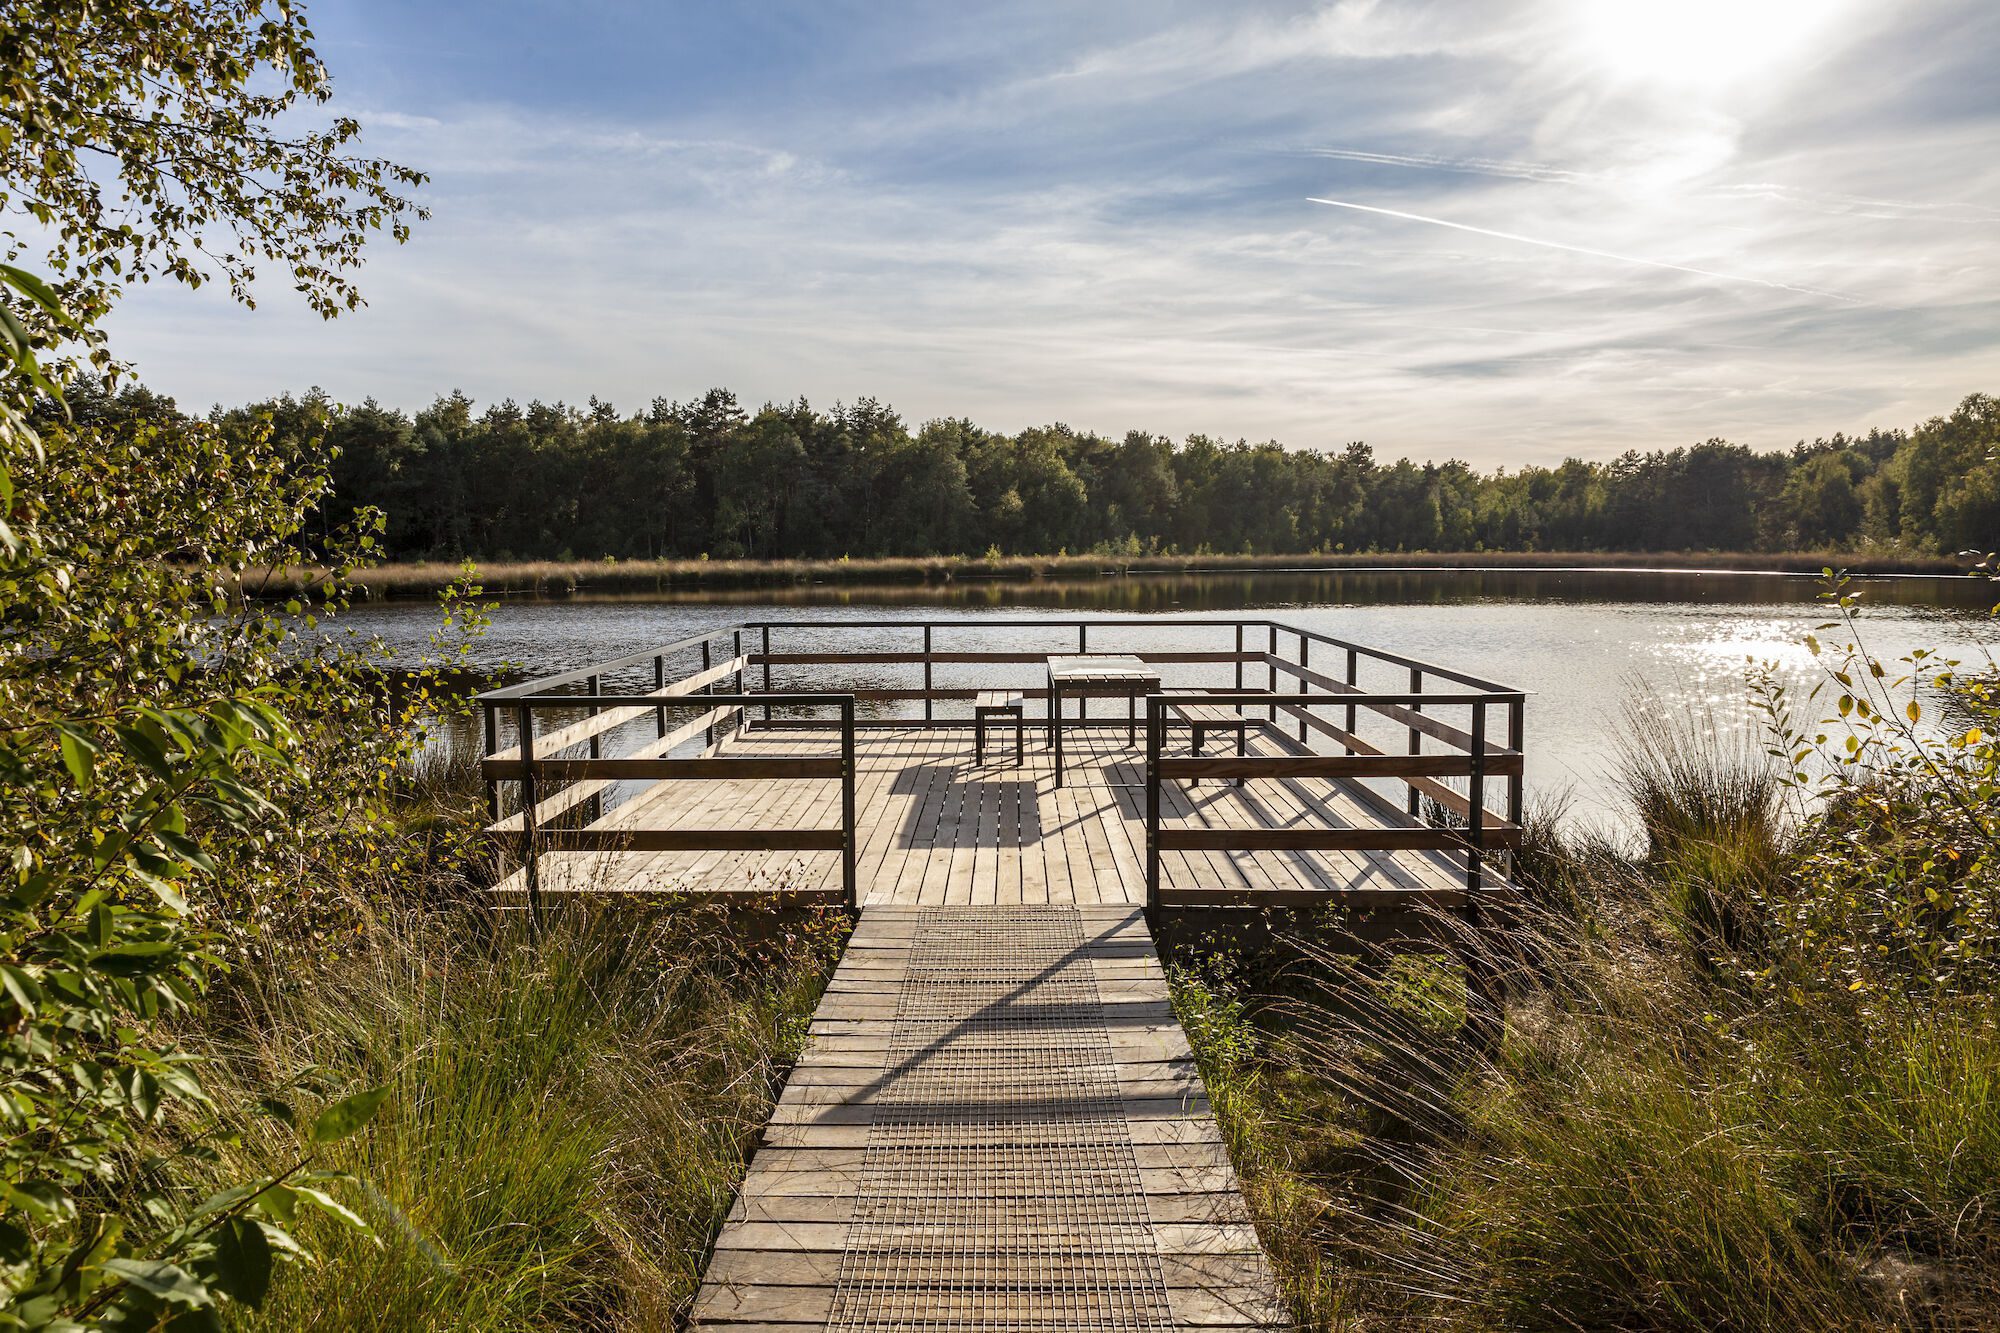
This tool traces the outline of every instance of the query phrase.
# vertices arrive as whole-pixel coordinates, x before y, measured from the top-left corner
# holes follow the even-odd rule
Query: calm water
[[[624,655],[740,619],[915,620],[943,615],[992,620],[1055,616],[1175,615],[1218,620],[1245,611],[1444,665],[1534,692],[1527,711],[1528,778],[1533,792],[1572,791],[1578,817],[1623,822],[1602,787],[1622,705],[1638,691],[1650,690],[1674,705],[1711,708],[1733,725],[1746,725],[1744,670],[1749,659],[1770,660],[1795,679],[1810,679],[1811,659],[1799,640],[1825,618],[1814,579],[1774,575],[1601,571],[1387,571],[1226,576],[1137,576],[1064,583],[995,583],[936,588],[812,587],[670,598],[503,600],[472,656],[481,665],[547,673]],[[1982,580],[1925,578],[1867,580],[1863,629],[1876,654],[1892,658],[1918,646],[1946,647],[1970,661],[1993,651],[2000,628],[1986,613],[1997,593]],[[379,636],[407,660],[426,658],[437,613],[423,601],[367,605],[340,619],[351,630]],[[1133,628],[1091,632],[1091,649],[1228,648],[1228,632]],[[937,649],[1066,648],[1066,635],[989,629],[940,634]],[[814,646],[852,650],[920,647],[917,635],[888,629],[814,635]],[[833,668],[847,675],[778,681],[811,688],[916,684],[892,668]],[[1000,683],[993,673],[1033,674],[1027,667],[939,669],[939,685]],[[1224,667],[1184,682],[1225,684]],[[1401,688],[1389,673],[1362,682],[1378,689]]]

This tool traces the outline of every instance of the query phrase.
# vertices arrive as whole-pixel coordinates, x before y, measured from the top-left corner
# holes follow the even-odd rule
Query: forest
[[[1764,453],[1718,438],[1678,448],[1483,472],[1461,462],[1384,461],[1364,442],[1331,451],[1192,436],[1181,442],[1135,430],[1115,439],[1055,424],[1002,435],[958,418],[912,426],[873,398],[821,412],[802,400],[749,412],[719,388],[684,403],[660,399],[632,416],[594,398],[584,407],[505,401],[482,409],[455,393],[411,416],[371,401],[345,408],[318,392],[212,413],[217,425],[245,427],[268,418],[281,439],[332,447],[333,490],[318,512],[328,529],[367,506],[386,515],[385,547],[393,559],[804,558],[1085,553],[1186,554],[1466,551],[1896,551],[1937,555],[1990,547],[2000,526],[2000,400],[1980,393],[1913,429],[1874,429]],[[108,397],[101,387],[77,411],[159,416],[173,405],[136,388]]]

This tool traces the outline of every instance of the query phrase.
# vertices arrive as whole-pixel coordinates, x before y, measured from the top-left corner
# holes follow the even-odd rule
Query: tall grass
[[[1760,885],[1796,876],[1802,851],[1778,810],[1775,782],[1755,751],[1698,718],[1677,728],[1646,712],[1620,765],[1626,793],[1648,837],[1638,854],[1568,835],[1542,818],[1518,867],[1532,890],[1499,928],[1474,936],[1447,915],[1411,924],[1405,953],[1384,956],[1319,923],[1303,923],[1262,956],[1174,960],[1175,995],[1264,1235],[1303,1324],[1326,1329],[2000,1329],[2000,997],[1980,993],[1918,1004],[1894,995],[1775,983],[1772,952],[1796,941],[1759,928]],[[1455,1030],[1463,987],[1454,957],[1476,950],[1500,980],[1509,1018],[1505,1044],[1490,1054]]]
[[[1790,832],[1785,823],[1780,773],[1752,730],[1727,726],[1712,709],[1675,709],[1643,689],[1625,707],[1612,773],[1647,840],[1643,865],[1661,892],[1668,919],[1706,959],[1755,947],[1761,899],[1788,860]]]
[[[376,1244],[329,1226],[311,1238],[321,1262],[280,1282],[257,1328],[664,1329],[683,1313],[756,1133],[770,1107],[839,944],[837,923],[780,924],[766,937],[687,908],[655,916],[564,912],[536,939],[521,920],[466,907],[380,919],[353,950],[296,975],[265,971],[241,978],[213,1019],[209,1041],[242,1100],[302,1071],[328,1092],[386,1084],[392,1091],[378,1120],[336,1165],[356,1172]],[[277,1133],[237,1150],[265,1170],[296,1141]]]

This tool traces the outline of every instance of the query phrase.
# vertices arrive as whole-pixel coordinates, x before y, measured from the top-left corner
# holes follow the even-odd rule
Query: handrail
[[[1415,692],[1275,695],[1265,692],[1216,690],[1193,697],[1156,692],[1146,696],[1145,789],[1145,873],[1147,906],[1159,906],[1161,854],[1168,851],[1352,851],[1385,850],[1458,851],[1464,854],[1467,911],[1475,913],[1484,878],[1483,857],[1490,848],[1516,846],[1520,833],[1517,787],[1524,757],[1516,750],[1495,750],[1485,742],[1488,707],[1503,706],[1516,718],[1522,701],[1518,692],[1443,695]],[[1310,720],[1348,744],[1346,754],[1167,758],[1164,753],[1168,715],[1194,705],[1270,704],[1274,702],[1306,721],[1312,707],[1455,703],[1472,707],[1471,728],[1455,754],[1419,754],[1414,728],[1409,755],[1389,754],[1322,719]],[[1161,782],[1177,779],[1271,780],[1392,778],[1407,783],[1413,798],[1426,793],[1466,818],[1463,829],[1420,826],[1371,828],[1328,827],[1163,829]],[[1485,809],[1485,780],[1489,775],[1509,778],[1509,818],[1498,819]],[[1467,777],[1468,795],[1457,797],[1434,779]]]
[[[618,659],[595,664],[562,673],[540,677],[482,692],[474,696],[475,702],[509,702],[530,690],[543,691],[640,664],[645,661],[713,641],[741,626],[725,625],[712,631],[659,647],[642,650]]]
[[[545,851],[594,852],[772,850],[837,851],[842,855],[842,899],[851,908],[858,906],[858,831],[856,805],[855,696],[831,692],[721,694],[708,692],[714,681],[741,671],[744,659],[740,655],[665,689],[688,689],[689,693],[558,695],[516,693],[503,702],[517,714],[517,745],[503,751],[492,747],[480,763],[495,821],[481,832],[518,849],[531,912],[538,921],[543,911],[539,856]],[[647,829],[610,827],[550,828],[539,825],[541,814],[560,815],[622,780],[790,780],[837,779],[842,790],[840,827],[796,829],[758,828]],[[839,707],[839,756],[671,759],[665,752],[713,723],[719,714],[736,714],[750,707]],[[598,754],[598,733],[634,720],[651,709],[662,712],[661,735],[631,755],[607,757]],[[583,733],[577,725],[538,739],[533,728],[535,709],[591,707],[590,723],[613,717],[617,722]],[[578,787],[594,787],[587,795],[571,796],[568,787],[545,807],[537,792],[540,778],[575,779]],[[588,758],[536,757],[537,744],[556,740],[558,752],[588,738],[593,750]],[[499,819],[498,784],[514,780],[521,790],[517,816]],[[664,711],[698,709],[704,712],[671,734],[665,730]],[[493,718],[503,701],[486,701],[490,748]],[[593,682],[608,667],[585,672]]]
[[[535,898],[535,853],[541,848],[678,849],[800,836],[817,846],[838,831],[847,899],[855,899],[853,757],[857,700],[891,702],[889,713],[863,726],[963,726],[956,716],[937,718],[937,702],[974,697],[980,669],[1027,665],[1056,652],[1104,651],[1135,636],[1195,635],[1197,639],[1138,650],[1164,667],[1207,668],[1234,675],[1234,690],[1202,686],[1198,698],[1148,695],[1148,894],[1155,902],[1160,848],[1283,846],[1363,850],[1377,846],[1466,852],[1469,888],[1478,888],[1483,853],[1518,843],[1523,807],[1525,690],[1266,616],[961,616],[950,617],[745,619],[620,657],[482,692],[492,833],[519,840]],[[615,783],[732,775],[752,780],[836,775],[832,760],[819,759],[721,760],[717,727],[810,727],[813,709],[840,708],[843,829],[795,831],[536,828],[537,823],[584,806],[597,813]],[[1159,830],[1159,782],[1202,777],[1252,781],[1276,778],[1379,779],[1403,784],[1412,818],[1426,802],[1464,826],[1442,830],[1412,822],[1387,829]],[[1293,754],[1171,759],[1159,753],[1165,712],[1193,703],[1231,708],[1290,748],[1293,720],[1298,734]],[[773,673],[845,666],[921,669],[921,689],[900,673],[845,690],[785,691]],[[609,758],[601,741],[649,712],[656,713],[658,738]],[[605,693],[604,678],[651,662],[653,688]],[[584,711],[585,718],[536,737],[535,715],[551,709]],[[1022,641],[953,646],[953,633],[1027,635]],[[699,669],[669,685],[669,658],[699,652]],[[519,784],[520,814],[500,818],[502,782]],[[670,751],[705,732],[705,758],[674,759]],[[1363,667],[1372,686],[1390,669],[1408,676],[1408,689],[1363,687]],[[1505,815],[1484,808],[1487,779],[1503,783]],[[507,750],[499,744],[503,710],[522,740]],[[670,730],[666,714],[695,709],[701,716]],[[1357,796],[1388,809],[1379,789],[1357,785]],[[1340,752],[1315,755],[1307,741],[1316,733]],[[1246,669],[1261,663],[1270,675],[1252,688]],[[540,785],[569,780],[553,797],[537,800]],[[938,667],[974,669],[941,685]],[[1407,738],[1380,744],[1382,720]],[[1469,798],[1447,783],[1452,778],[1471,782]],[[562,757],[588,740],[589,758]],[[1488,730],[1492,708],[1503,709],[1502,725]],[[873,636],[845,648],[835,636]],[[1449,753],[1424,753],[1427,740],[1449,748]],[[1046,693],[1024,682],[1029,698]]]

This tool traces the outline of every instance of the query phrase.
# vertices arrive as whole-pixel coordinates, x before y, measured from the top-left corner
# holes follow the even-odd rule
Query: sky
[[[2000,383],[2000,6],[1989,0],[1583,0],[1182,4],[1164,0],[730,3],[623,0],[312,0],[307,9],[335,81],[335,109],[361,119],[366,150],[430,172],[430,219],[407,245],[376,244],[359,276],[368,308],[323,324],[278,281],[264,282],[256,311],[160,282],[134,293],[113,318],[114,348],[189,409],[308,389],[414,409],[453,389],[490,401],[605,399],[626,412],[728,386],[749,406],[804,397],[821,408],[871,395],[915,422],[956,415],[1007,432],[1054,421],[1111,435],[1134,429],[1333,448],[1361,438],[1382,454],[1514,466],[1726,438],[1768,449],[1843,430],[1912,425]]]

